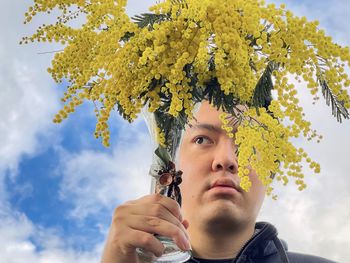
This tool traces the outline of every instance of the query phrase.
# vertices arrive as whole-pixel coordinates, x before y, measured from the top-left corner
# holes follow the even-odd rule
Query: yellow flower
[[[311,124],[306,118],[297,96],[297,87],[290,83],[290,76],[295,76],[297,81],[304,80],[314,102],[319,99],[320,83],[327,83],[330,92],[349,110],[350,106],[349,86],[350,80],[345,67],[350,65],[350,49],[336,44],[320,29],[317,21],[310,22],[304,17],[297,17],[282,4],[280,7],[257,0],[186,0],[186,6],[179,1],[165,0],[150,7],[150,11],[167,18],[141,28],[131,20],[126,11],[127,0],[86,1],[82,0],[36,0],[25,14],[25,23],[30,22],[37,14],[54,10],[60,12],[56,23],[40,26],[33,35],[22,39],[21,43],[53,41],[61,43],[64,47],[62,51],[55,54],[48,72],[56,82],[68,81],[68,86],[62,99],[64,105],[53,121],[58,124],[85,101],[93,101],[96,107],[97,125],[94,133],[107,147],[110,137],[108,121],[113,110],[118,109],[124,118],[131,122],[135,120],[144,105],[149,102],[149,111],[154,112],[164,105],[164,98],[168,98],[167,113],[176,118],[183,112],[190,120],[195,97],[204,90],[206,83],[216,79],[219,85],[222,97],[217,99],[237,98],[241,105],[252,105],[256,85],[271,61],[281,66],[272,74],[276,96],[267,109],[253,107],[244,111],[238,131],[233,133],[232,116],[227,113],[220,116],[222,127],[239,147],[239,173],[242,188],[248,190],[251,184],[247,172],[254,168],[263,184],[270,185],[272,174],[284,185],[293,180],[301,191],[306,187],[301,166],[305,161],[315,173],[320,172],[320,166],[301,149],[296,148],[292,143],[293,138],[303,137],[318,141],[322,138],[312,129]],[[71,27],[69,22],[81,15],[83,22],[80,27]],[[158,142],[165,145],[164,131],[159,130]],[[268,188],[269,195],[273,188]]]

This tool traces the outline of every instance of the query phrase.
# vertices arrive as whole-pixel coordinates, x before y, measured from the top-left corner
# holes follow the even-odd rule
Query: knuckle
[[[115,208],[113,213],[112,220],[113,223],[117,223],[124,220],[125,216],[128,206],[129,205],[123,204]]]
[[[114,216],[116,216],[122,213],[123,211],[124,209],[125,211],[125,206],[127,205],[123,204],[119,206],[114,209],[113,217]]]
[[[176,211],[177,211],[180,216],[181,214],[181,208],[178,202],[175,201],[176,205]]]
[[[126,255],[130,254],[131,251],[133,251],[133,246],[128,245],[130,244],[124,243],[126,244],[116,244],[116,248],[117,247],[120,252],[121,250],[122,255]]]
[[[123,252],[121,253],[125,254],[131,249],[131,245],[129,243],[128,235],[123,231],[117,230],[113,235],[109,237],[108,241],[111,245],[111,246],[117,250]]]
[[[178,202],[170,198],[169,199],[171,200],[169,200],[171,208],[172,208],[172,212],[173,210],[176,214],[180,214],[181,208]]]
[[[122,241],[125,239],[121,238],[123,233],[121,232],[123,231],[118,230],[117,232],[116,230],[114,234],[109,237],[109,242],[115,247],[120,247],[124,244],[123,243]]]
[[[129,200],[125,202],[124,205],[130,205],[135,203],[135,201],[133,200]]]
[[[152,242],[154,238],[153,235],[149,234],[146,234],[145,232],[145,234],[139,237],[139,241],[142,246],[149,246]]]
[[[184,228],[182,224],[178,219],[175,223],[175,224],[178,228],[183,229]]]
[[[179,203],[175,200],[170,198],[171,201],[173,206],[178,209],[180,209],[180,207]]]
[[[154,202],[158,202],[162,200],[164,198],[161,194],[157,193],[155,194],[153,194],[152,197],[152,201]]]
[[[161,223],[161,219],[160,219],[156,217],[147,217],[146,220],[146,224],[148,224],[150,226],[154,227],[158,227]]]
[[[167,230],[169,231],[169,235],[171,235],[173,237],[180,237],[181,235],[181,230],[177,227],[173,226],[175,227],[171,227]]]
[[[182,216],[181,211],[177,210],[172,210],[172,214],[180,221],[182,221]]]
[[[155,204],[155,206],[154,204],[151,210],[151,214],[154,216],[159,218],[163,216],[164,212],[164,208],[163,206],[159,204]]]

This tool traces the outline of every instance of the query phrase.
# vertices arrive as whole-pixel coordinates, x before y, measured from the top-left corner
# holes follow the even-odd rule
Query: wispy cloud
[[[350,195],[346,189],[350,189],[350,182],[347,175],[349,158],[348,157],[350,126],[349,120],[340,125],[331,114],[331,108],[326,106],[323,98],[314,106],[310,105],[311,97],[306,91],[304,83],[294,83],[299,89],[299,98],[308,118],[312,123],[314,128],[325,137],[321,143],[316,145],[305,142],[300,142],[300,146],[307,150],[313,158],[320,162],[322,167],[321,174],[313,176],[307,173],[308,190],[299,193],[292,184],[279,190],[280,200],[276,202],[268,200],[263,210],[262,219],[272,222],[278,227],[281,237],[287,241],[291,250],[314,254],[342,262],[346,262],[350,256],[349,247],[350,224],[347,219],[350,215]],[[343,45],[350,45],[349,37],[350,25],[343,20],[350,14],[350,1],[317,1],[277,1],[281,2],[287,2],[287,7],[291,8],[296,15],[305,16],[313,20],[319,20],[322,27],[326,27],[326,33],[331,36],[339,43]]]
[[[10,189],[6,189],[6,178],[15,182],[19,172],[18,167],[24,156],[34,156],[43,151],[55,140],[55,132],[52,128],[51,119],[58,106],[58,98],[53,83],[47,75],[43,73],[49,62],[49,57],[38,56],[37,51],[30,47],[20,47],[18,43],[22,35],[28,34],[23,29],[23,13],[26,7],[18,2],[6,1],[2,4],[0,22],[3,26],[3,34],[0,44],[0,103],[1,107],[0,116],[0,225],[0,246],[1,262],[13,263],[26,262],[59,262],[50,259],[48,252],[58,250],[57,243],[65,244],[62,240],[58,242],[55,234],[34,224],[22,213],[12,208],[9,199],[9,192],[20,191],[24,196],[32,194],[32,188],[30,183]],[[41,245],[45,250],[38,252],[36,245],[31,241],[42,236]],[[62,254],[60,262],[68,262],[63,257],[65,250],[61,250],[57,255]],[[67,257],[70,262],[75,262],[73,254]],[[74,257],[79,258],[78,253]],[[87,260],[79,262],[90,262]],[[86,259],[93,258],[87,256]]]
[[[39,143],[38,139],[38,135],[42,135],[44,139],[53,136],[51,128],[51,119],[58,106],[58,98],[52,82],[47,74],[43,74],[49,62],[49,57],[38,57],[37,53],[32,47],[21,47],[18,43],[22,35],[26,34],[22,27],[23,13],[26,8],[18,3],[8,1],[4,3],[1,12],[0,20],[1,24],[6,25],[0,45],[0,103],[1,107],[0,116],[0,176],[6,170],[15,171],[22,154],[33,154],[39,150],[44,146],[43,141]],[[9,10],[16,10],[16,12],[9,12]]]
[[[111,154],[103,152],[89,151],[84,150],[77,154],[62,153],[62,161],[63,179],[60,187],[61,191],[61,198],[68,200],[75,206],[70,215],[79,219],[83,219],[89,215],[93,215],[106,208],[112,211],[115,206],[130,199],[134,199],[143,195],[149,193],[150,179],[148,175],[148,169],[152,157],[152,153],[149,136],[144,131],[140,132],[135,125],[124,124],[119,131],[120,135],[118,138]]]
[[[315,2],[316,1],[310,0],[297,1],[291,0],[269,0],[266,2],[280,3],[278,4],[285,3],[287,6],[287,8],[292,10],[295,15],[302,16],[306,16],[310,20],[316,20],[320,21],[321,27],[326,29],[326,33],[331,36],[339,43],[343,45],[349,45],[349,39],[350,27],[348,22],[347,24],[347,18],[349,14],[350,10],[350,0],[330,1],[323,0]]]
[[[64,238],[60,237],[56,230],[44,228],[34,224],[27,219],[26,216],[20,213],[11,211],[6,211],[6,215],[0,215],[1,224],[0,225],[0,246],[1,262],[12,263],[23,263],[21,262],[33,263],[90,263],[99,261],[99,256],[101,253],[103,244],[96,244],[95,248],[90,251],[76,251],[66,246],[67,240]],[[35,243],[40,243],[40,250],[36,244]]]
[[[32,154],[39,150],[43,145],[38,142],[38,134],[47,137],[52,136],[50,129],[53,112],[57,107],[57,98],[51,87],[44,82],[39,80],[38,73],[28,68],[28,65],[23,64],[18,61],[5,59],[0,65],[1,75],[0,74],[1,90],[2,95],[0,98],[0,102],[2,109],[0,112],[0,142],[2,146],[0,149],[0,168],[15,170],[16,166],[21,155],[26,154]]]

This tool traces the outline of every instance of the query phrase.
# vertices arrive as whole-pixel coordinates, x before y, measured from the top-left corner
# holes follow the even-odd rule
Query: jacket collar
[[[280,254],[283,263],[288,263],[288,258],[287,260],[286,252],[288,249],[287,244],[285,241],[278,239],[277,235],[278,235],[277,229],[271,224],[266,222],[257,222],[255,226],[256,232],[252,238],[243,246],[234,261],[234,263],[246,262],[246,260],[248,257],[252,259],[262,258],[276,253]]]
[[[278,239],[277,234],[277,230],[272,224],[265,222],[257,222],[255,226],[255,232],[252,238],[246,242],[239,252],[236,257],[233,261],[233,263],[240,263],[247,262],[249,257],[252,260],[266,257],[270,255],[278,253],[281,258],[283,263],[287,263],[289,262],[286,255],[286,251],[288,250],[287,244],[285,241]],[[193,257],[190,262],[198,262]]]

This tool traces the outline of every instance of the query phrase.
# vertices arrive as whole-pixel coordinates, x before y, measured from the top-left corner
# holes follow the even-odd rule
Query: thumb
[[[189,224],[188,220],[184,219],[182,222],[182,223],[186,230],[189,226]]]

